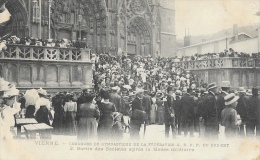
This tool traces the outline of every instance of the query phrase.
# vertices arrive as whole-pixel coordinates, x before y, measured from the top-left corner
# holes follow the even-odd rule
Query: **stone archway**
[[[0,36],[2,36],[6,34],[11,33],[12,35],[16,35],[18,37],[25,37],[27,32],[26,32],[28,21],[27,10],[25,4],[23,0],[9,0],[5,5],[11,15],[11,18],[7,25],[2,28],[0,28],[1,29],[1,33]]]
[[[144,18],[140,17],[135,17],[131,19],[130,18],[127,29],[127,53],[131,55],[135,55],[134,54],[143,56],[147,56],[152,54],[152,47],[153,49],[152,40],[152,32],[151,28]]]

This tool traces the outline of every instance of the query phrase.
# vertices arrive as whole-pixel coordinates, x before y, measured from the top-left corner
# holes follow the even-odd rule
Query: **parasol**
[[[39,97],[38,93],[36,89],[29,89],[31,90],[27,90],[25,93],[24,97],[26,101],[26,104],[31,105],[35,105],[36,102]]]

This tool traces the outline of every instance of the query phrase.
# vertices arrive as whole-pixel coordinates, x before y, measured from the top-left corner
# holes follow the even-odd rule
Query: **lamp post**
[[[83,19],[82,15],[79,14],[78,16],[79,30],[79,38],[81,41],[81,23]]]

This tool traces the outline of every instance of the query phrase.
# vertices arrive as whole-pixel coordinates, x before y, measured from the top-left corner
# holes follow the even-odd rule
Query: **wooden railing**
[[[65,48],[54,47],[36,46],[17,45],[11,44],[13,45],[7,45],[7,50],[0,52],[0,58],[3,59],[14,59],[33,60],[52,61],[90,61],[90,50],[88,49]]]

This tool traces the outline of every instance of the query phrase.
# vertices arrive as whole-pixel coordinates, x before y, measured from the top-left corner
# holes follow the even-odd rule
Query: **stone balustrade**
[[[224,58],[213,59],[201,60],[191,61],[187,61],[175,62],[174,64],[176,67],[180,67],[186,70],[201,70],[205,69],[228,68],[259,68],[260,66],[260,59],[258,58],[252,58],[226,57],[222,57]]]
[[[8,45],[7,50],[0,52],[0,77],[2,77],[8,81],[16,85],[19,89],[26,90],[26,89],[42,87],[54,92],[61,91],[61,90],[80,91],[81,87],[88,88],[92,88],[92,79],[93,75],[92,70],[92,66],[93,62],[91,62],[90,57],[90,50],[88,49],[61,48],[51,47],[35,46],[13,45]]]
[[[0,52],[1,53],[0,58],[3,59],[11,59],[32,60],[53,61],[75,61],[73,62],[82,61],[90,61],[90,50],[88,49],[64,48],[55,47],[37,46],[29,46],[23,45],[13,44],[11,45],[7,45],[7,50]]]

